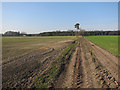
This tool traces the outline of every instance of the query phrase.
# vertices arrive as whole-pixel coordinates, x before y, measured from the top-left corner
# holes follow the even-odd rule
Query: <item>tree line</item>
[[[82,30],[78,32],[76,31],[63,31],[49,32],[45,32],[38,34],[41,36],[73,36],[77,35],[90,36],[103,35],[120,35],[119,31],[88,31]]]
[[[86,36],[90,36],[103,35],[120,35],[120,32],[119,34],[120,31],[88,31],[83,30],[79,31],[67,30],[69,31],[60,31],[46,32],[35,34],[28,34],[24,32],[22,33],[18,32],[8,31],[1,35],[4,36],[74,36],[79,35]]]

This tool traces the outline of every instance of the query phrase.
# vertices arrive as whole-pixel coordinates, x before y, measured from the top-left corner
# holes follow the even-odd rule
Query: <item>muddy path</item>
[[[76,48],[75,52],[73,52],[72,56],[68,65],[66,65],[65,69],[58,79],[55,84],[55,88],[118,88],[118,58],[109,52],[98,46],[84,38],[81,38],[80,42],[79,40],[79,44]]]
[[[77,52],[79,48],[77,46],[76,49],[72,56],[72,57],[69,62],[66,66],[66,67],[62,73],[61,74],[57,81],[55,83],[55,88],[72,88],[73,84],[73,80],[74,72],[75,63]]]
[[[118,58],[112,54],[107,51],[103,49],[91,42],[86,39],[86,41],[92,46],[92,50],[93,49],[95,54],[105,68],[108,69],[115,78],[117,81],[118,79]]]

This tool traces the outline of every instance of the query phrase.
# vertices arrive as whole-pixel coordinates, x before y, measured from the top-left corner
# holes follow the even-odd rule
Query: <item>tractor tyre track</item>
[[[82,38],[79,42],[79,44],[76,48],[75,52],[74,52],[70,61],[65,70],[65,73],[60,76],[62,77],[59,78],[55,88],[78,88],[76,89],[85,88],[118,88],[118,59],[114,55],[107,51],[94,44],[86,39]],[[74,65],[74,70],[73,68]],[[72,66],[71,64],[72,62]],[[72,85],[71,83],[72,81]]]

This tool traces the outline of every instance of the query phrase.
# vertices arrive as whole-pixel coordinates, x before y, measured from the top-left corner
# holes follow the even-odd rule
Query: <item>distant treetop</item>
[[[73,26],[75,26],[75,28],[79,29],[79,25],[81,24],[77,23]]]

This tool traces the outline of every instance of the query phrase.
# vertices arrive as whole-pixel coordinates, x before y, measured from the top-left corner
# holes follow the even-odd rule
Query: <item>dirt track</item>
[[[118,58],[109,52],[96,45],[84,38],[85,39],[81,39],[78,46],[76,48],[75,52],[73,54],[69,63],[63,72],[55,83],[55,88],[118,88]]]
[[[30,88],[35,87],[36,83],[38,83],[38,85],[43,85],[45,81],[51,83],[49,84],[53,83],[47,87],[62,88],[118,88],[118,58],[109,52],[91,42],[86,39],[81,37],[80,41],[78,41],[78,44],[69,55],[70,57],[69,59],[67,55],[69,53],[68,52],[59,60],[61,53],[63,53],[69,45],[73,44],[73,41],[63,41],[55,43],[52,44],[50,48],[45,49],[35,50],[29,53],[14,59],[13,61],[12,59],[8,62],[3,62],[2,66],[3,74],[2,80],[3,84],[3,88],[9,87],[10,88],[20,88],[18,87],[25,88]],[[49,76],[54,72],[51,72],[52,70],[56,71],[54,69],[56,65],[58,68],[58,72],[60,71],[59,75],[57,75],[57,70],[54,74],[52,79],[50,78],[49,80]],[[42,78],[41,82],[39,79],[42,77]],[[50,74],[46,74],[46,73],[50,73]],[[77,42],[76,40],[74,43]],[[63,62],[64,60],[64,63],[60,63]],[[59,68],[63,67],[62,68],[62,69]]]

